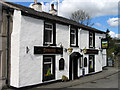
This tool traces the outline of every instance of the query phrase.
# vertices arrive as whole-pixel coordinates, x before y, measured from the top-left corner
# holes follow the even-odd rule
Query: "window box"
[[[46,76],[48,75],[44,76],[44,81],[46,81],[50,80],[55,79],[55,76],[52,74],[50,75]]]

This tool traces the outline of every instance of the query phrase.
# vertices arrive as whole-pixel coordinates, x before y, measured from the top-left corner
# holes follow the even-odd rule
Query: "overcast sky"
[[[118,34],[118,25],[120,25],[120,20],[118,24],[119,17],[118,19],[118,4],[119,0],[59,0],[60,4],[59,2],[59,15],[64,17],[69,18],[69,17],[71,14],[73,12],[77,10],[83,10],[87,12],[92,18],[92,22],[93,22],[96,24],[92,27],[99,29],[106,32],[107,28],[111,31],[110,33],[112,37],[116,37]],[[43,5],[43,10],[47,12],[49,11],[50,7],[50,3],[52,3],[58,0],[37,0],[37,1],[42,3]],[[30,4],[31,3],[35,1],[33,0],[7,0],[5,1],[9,1],[17,3],[25,6],[29,6]]]

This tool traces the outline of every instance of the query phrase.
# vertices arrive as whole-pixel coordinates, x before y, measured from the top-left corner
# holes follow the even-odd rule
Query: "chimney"
[[[49,13],[53,15],[57,15],[57,10],[54,9],[54,4],[51,4],[51,10],[49,10]]]
[[[37,4],[37,0],[34,0],[34,3]]]
[[[37,0],[34,0],[34,3],[30,5],[30,7],[37,11],[43,12],[42,11],[42,4],[41,3],[37,3]]]
[[[54,4],[51,4],[51,10],[54,10]]]

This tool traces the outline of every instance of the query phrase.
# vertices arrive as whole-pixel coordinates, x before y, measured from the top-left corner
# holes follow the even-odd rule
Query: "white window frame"
[[[49,64],[51,64],[51,74],[53,74],[53,58],[51,57],[44,57],[44,59],[51,59],[51,62],[44,62],[44,65]]]
[[[73,34],[70,30],[70,34],[74,35],[75,36],[74,41],[75,39],[74,44],[71,43],[72,46],[76,46],[76,29],[75,28],[71,28],[71,30],[74,30],[74,32]]]
[[[51,25],[52,26],[52,28],[47,28],[45,27],[45,30],[49,30],[52,31],[52,35],[51,35],[52,37],[51,37],[51,42],[46,42],[46,41],[44,42],[45,44],[53,44],[53,24],[52,23],[45,22],[45,26],[47,24],[47,25]],[[44,34],[45,35],[45,34]],[[45,36],[44,37],[45,37]]]
[[[93,32],[89,32],[91,33],[89,36],[89,41],[90,39],[91,37],[92,39],[92,45],[89,46],[92,47],[93,47],[93,42],[94,44],[93,39]],[[92,33],[92,37],[91,35]],[[89,43],[90,43],[91,42],[89,42]]]

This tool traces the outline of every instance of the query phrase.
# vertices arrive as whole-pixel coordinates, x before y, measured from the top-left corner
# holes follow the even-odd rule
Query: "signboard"
[[[63,48],[57,47],[46,47],[34,46],[34,54],[63,54]]]
[[[94,49],[86,49],[85,55],[86,54],[98,54],[98,50],[96,49],[92,50]]]
[[[101,48],[103,49],[107,49],[109,44],[107,39],[101,39]]]

